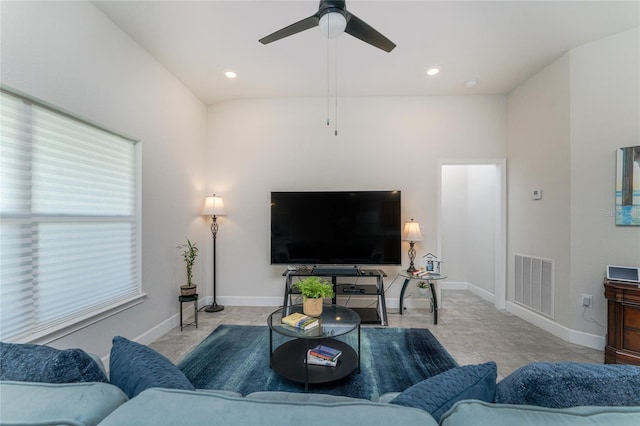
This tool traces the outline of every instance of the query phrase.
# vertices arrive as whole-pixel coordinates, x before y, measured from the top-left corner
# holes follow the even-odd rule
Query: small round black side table
[[[180,326],[182,331],[184,326],[194,325],[198,328],[198,294],[191,295],[183,295],[179,296],[180,308]],[[193,323],[185,324],[183,326],[183,313],[182,304],[186,302],[194,302],[194,308],[195,312],[194,314],[195,318]]]

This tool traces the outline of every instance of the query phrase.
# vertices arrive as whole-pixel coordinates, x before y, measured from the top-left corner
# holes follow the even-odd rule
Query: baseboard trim
[[[506,306],[507,311],[532,324],[570,343],[576,344],[598,350],[602,350],[605,346],[605,337],[571,329],[567,327],[563,326],[548,318],[535,313],[512,302],[507,301]],[[495,295],[469,282],[458,282],[447,281],[439,283],[439,290],[467,290],[481,298],[495,305]],[[406,303],[411,299],[405,299],[405,305],[409,305]],[[389,299],[387,299],[387,304],[389,307]]]
[[[467,282],[460,282],[446,281],[442,281],[438,283],[438,285],[442,290],[467,290],[470,284]]]
[[[178,312],[169,318],[136,338],[135,341],[139,343],[147,345],[156,340],[173,328],[180,326],[180,313]],[[194,316],[194,307],[192,302],[183,302],[181,305],[183,313],[183,321],[186,325]],[[199,310],[208,304],[206,301],[213,298],[210,297],[199,298],[197,306]]]
[[[507,311],[532,324],[568,342],[599,350],[603,350],[605,346],[605,339],[603,336],[595,335],[568,328],[550,319],[522,307],[512,302],[507,302]]]
[[[134,341],[143,345],[148,345],[179,325],[179,315],[176,314],[148,330],[144,333],[132,339]],[[110,354],[109,354],[101,358],[106,371],[109,375],[110,358]]]
[[[512,302],[507,301],[506,306],[507,311],[536,326],[568,342],[598,350],[602,350],[605,345],[605,337],[571,329],[557,323],[550,319],[535,313]],[[271,306],[275,308],[281,306],[283,299],[279,297],[253,297],[231,296],[231,297],[218,297],[218,303],[224,306]],[[171,317],[134,339],[139,343],[147,345],[179,325],[179,314],[177,313]],[[495,303],[495,295],[479,287],[467,282],[439,282],[439,290],[466,290],[491,303]],[[405,298],[404,305],[408,307],[420,308],[427,307],[427,300],[422,298]],[[399,298],[386,298],[387,309],[397,309],[399,302]],[[199,300],[199,307],[205,306],[211,303],[212,297],[208,296]],[[107,367],[109,357],[101,358]],[[185,316],[185,320],[190,317]]]
[[[495,295],[486,290],[467,282],[468,283],[455,283],[458,284],[465,284],[466,286],[464,288],[477,296],[495,305]]]
[[[252,297],[232,296],[227,297],[217,297],[217,303],[226,306],[269,306],[278,307],[282,306],[283,301],[283,297]],[[212,303],[210,301],[213,297],[208,297],[209,300],[208,303]]]

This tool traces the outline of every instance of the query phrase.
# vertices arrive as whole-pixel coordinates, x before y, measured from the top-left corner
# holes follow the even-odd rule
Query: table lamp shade
[[[222,216],[226,215],[226,211],[224,205],[223,198],[215,195],[206,197],[204,206],[202,210],[201,214],[207,216]]]
[[[411,221],[406,222],[403,229],[402,238],[405,241],[423,241],[423,236],[421,232],[419,223],[411,219]]]

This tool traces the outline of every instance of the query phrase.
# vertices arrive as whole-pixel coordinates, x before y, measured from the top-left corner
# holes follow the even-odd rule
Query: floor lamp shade
[[[224,206],[224,202],[222,197],[216,196],[215,194],[212,196],[206,197],[204,206],[201,214],[207,216],[222,216],[226,215],[226,211]]]
[[[416,257],[416,251],[413,244],[417,241],[423,241],[423,236],[420,227],[419,223],[411,219],[410,221],[406,222],[403,229],[402,238],[405,241],[409,241],[410,245],[410,248],[408,253],[410,261],[410,265],[406,272],[414,272],[417,270],[414,265],[415,255]]]
[[[207,216],[211,216],[212,220],[210,229],[212,234],[213,242],[213,267],[212,271],[213,279],[213,299],[212,304],[203,308],[207,312],[216,312],[224,310],[224,306],[217,304],[216,299],[216,239],[219,228],[217,221],[217,216],[222,216],[226,215],[223,198],[215,195],[210,197],[206,197],[204,206],[202,210],[201,214]]]

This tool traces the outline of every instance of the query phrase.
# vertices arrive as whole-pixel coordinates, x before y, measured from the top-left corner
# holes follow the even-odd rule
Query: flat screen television
[[[401,191],[340,191],[326,192],[306,191],[304,192],[271,192],[271,264],[312,265],[401,265]]]

